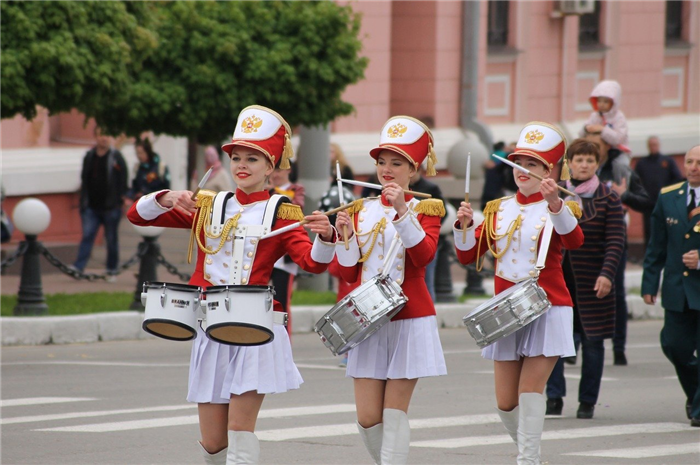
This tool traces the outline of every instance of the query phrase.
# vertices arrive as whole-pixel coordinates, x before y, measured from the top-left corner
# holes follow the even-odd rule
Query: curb
[[[155,338],[142,330],[143,312],[131,311],[121,311],[58,317],[1,317],[0,323],[2,346],[83,343],[105,341],[137,340]],[[463,303],[435,304],[438,324],[442,328],[464,328],[462,318],[489,298],[482,298]],[[292,306],[292,333],[311,333],[316,322],[329,310],[328,306]],[[630,320],[662,319],[665,313],[658,303],[654,306],[647,306],[639,296],[628,296],[627,301]]]

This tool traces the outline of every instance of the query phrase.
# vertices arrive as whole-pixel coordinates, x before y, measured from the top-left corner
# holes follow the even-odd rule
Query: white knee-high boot
[[[227,453],[227,448],[226,448],[214,454],[210,454],[199,441],[197,441],[202,451],[204,459],[204,463],[207,465],[226,465]]]
[[[410,428],[408,418],[406,413],[400,410],[387,408],[383,410],[383,436],[381,448],[381,465],[401,465],[406,464],[409,450],[410,438]]]
[[[505,428],[513,440],[517,447],[518,441],[518,435],[519,413],[519,408],[517,405],[513,410],[509,411],[504,411],[496,408],[498,414]]]
[[[258,439],[254,433],[242,431],[234,431],[228,430],[228,449],[226,465],[242,465],[259,464],[259,459],[260,449]]]
[[[517,465],[540,465],[540,445],[543,428],[546,409],[546,399],[542,394],[536,393],[521,393],[519,401],[518,446],[519,453],[517,459]]]
[[[380,423],[369,428],[363,428],[358,422],[357,424],[358,430],[365,446],[374,461],[375,465],[381,465],[381,452],[383,436],[383,423]]]

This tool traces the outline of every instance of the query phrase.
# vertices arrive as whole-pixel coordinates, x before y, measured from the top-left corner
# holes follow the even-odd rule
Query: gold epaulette
[[[483,214],[485,215],[490,214],[496,214],[497,212],[500,207],[501,201],[504,199],[500,198],[487,202],[487,203],[483,210]]]
[[[352,202],[352,206],[348,207],[345,211],[349,214],[352,215],[357,213],[361,211],[363,207],[363,199],[361,198],[356,200]]]
[[[277,218],[283,220],[302,221],[304,218],[304,216],[300,206],[289,203],[283,203],[279,205],[277,213]]]
[[[684,185],[686,181],[681,182],[673,185],[667,186],[661,189],[660,194],[664,194],[678,189]]]
[[[417,214],[423,214],[429,216],[437,216],[441,218],[445,216],[446,213],[444,204],[442,200],[438,199],[425,199],[419,202],[418,202],[414,209]]]
[[[196,207],[209,206],[213,205],[213,199],[217,194],[216,192],[209,190],[202,189],[197,193],[196,202]]]
[[[573,214],[577,219],[580,219],[582,215],[582,211],[579,205],[576,201],[566,201],[565,203],[569,208]]]

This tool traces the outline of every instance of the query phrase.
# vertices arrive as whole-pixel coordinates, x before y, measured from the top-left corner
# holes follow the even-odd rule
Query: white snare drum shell
[[[196,326],[197,320],[196,313],[199,303],[201,287],[174,283],[144,283],[142,295],[142,302],[145,307],[144,321],[142,327],[147,332],[158,337],[169,340],[182,341],[190,340],[196,338]]]
[[[204,291],[202,303],[206,316],[206,332],[208,337],[217,342],[230,345],[251,346],[266,344],[274,340],[273,326],[274,322],[273,301],[274,290],[270,287],[264,286],[216,286],[208,288]]]

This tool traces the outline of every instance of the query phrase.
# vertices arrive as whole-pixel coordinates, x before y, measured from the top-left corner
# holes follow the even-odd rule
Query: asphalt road
[[[185,402],[189,344],[148,339],[143,341],[2,348],[2,464],[203,464],[196,442],[199,436],[195,407]],[[546,420],[541,459],[551,464],[700,464],[700,428],[691,428],[683,410],[685,399],[672,368],[657,345],[661,321],[632,321],[629,326],[628,367],[614,367],[608,353],[600,399],[593,420],[575,419],[578,366],[566,366],[570,396],[565,398],[564,417]],[[482,360],[465,329],[440,330],[450,375],[419,381],[411,406],[412,440],[409,464],[515,464],[516,449],[495,416],[492,363]],[[301,390],[266,398],[256,431],[261,440],[262,464],[371,464],[354,426],[352,383],[314,333],[293,336],[294,356],[305,380]]]

